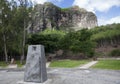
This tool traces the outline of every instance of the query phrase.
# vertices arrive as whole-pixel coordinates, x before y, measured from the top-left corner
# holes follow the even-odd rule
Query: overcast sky
[[[94,12],[96,14],[98,21],[98,25],[104,25],[114,23],[120,23],[120,0],[33,0],[31,1],[36,2],[42,4],[45,2],[51,2],[60,7],[65,8],[70,7],[76,5],[77,5],[82,8],[85,8],[86,10]]]

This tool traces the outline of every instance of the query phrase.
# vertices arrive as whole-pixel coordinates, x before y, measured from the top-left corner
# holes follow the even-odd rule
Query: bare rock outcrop
[[[82,28],[92,28],[96,26],[97,26],[97,18],[95,14],[91,12],[89,12],[82,8],[77,7],[79,6],[75,6],[68,8],[62,8],[58,7],[53,4],[49,2],[47,2],[43,4],[37,4],[34,8],[33,12],[32,13],[32,25],[28,31],[33,33],[42,31],[46,29],[53,29],[68,30],[72,29],[75,30],[80,30]]]

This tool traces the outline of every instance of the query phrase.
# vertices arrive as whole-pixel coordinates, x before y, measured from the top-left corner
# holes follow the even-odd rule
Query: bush
[[[120,49],[115,49],[111,51],[109,55],[112,56],[120,56]]]
[[[60,44],[59,46],[59,42],[64,35],[64,32],[60,31],[55,31],[57,30],[53,31],[47,30],[45,31],[37,34],[33,34],[27,39],[27,43],[30,44],[34,45],[39,44],[46,46],[45,47],[45,51],[48,53],[54,53],[57,49],[58,51]]]
[[[88,30],[89,29],[83,29],[75,32],[71,32],[67,33],[61,41],[61,48],[64,50],[69,50],[75,53],[82,53],[86,56],[89,57],[93,57],[94,55],[94,51],[95,43],[94,42],[90,40],[91,34]]]
[[[28,42],[26,43],[31,44],[41,44],[45,46],[45,49],[47,53],[53,53],[58,50],[61,49],[67,51],[71,51],[75,53],[83,53],[85,56],[90,57],[94,56],[94,46],[95,48],[94,44],[95,45],[93,41],[90,40],[91,34],[88,30],[89,29],[82,29],[82,30],[74,32],[71,32],[65,33],[62,31],[58,31],[54,30],[56,31],[47,30],[43,32],[36,34],[31,35],[28,39]]]

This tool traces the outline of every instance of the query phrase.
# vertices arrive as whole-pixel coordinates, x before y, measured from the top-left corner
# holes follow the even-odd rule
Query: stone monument
[[[24,81],[27,82],[42,83],[46,81],[47,79],[46,64],[45,54],[44,47],[43,45],[30,45],[28,48],[27,58],[26,62],[26,66],[24,76]]]

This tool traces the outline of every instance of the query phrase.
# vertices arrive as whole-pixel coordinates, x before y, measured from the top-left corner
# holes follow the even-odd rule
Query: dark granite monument
[[[47,79],[46,64],[45,55],[44,46],[42,45],[30,45],[28,48],[27,58],[26,62],[26,66],[25,70],[24,79],[25,82],[29,82],[42,83],[46,81]]]

